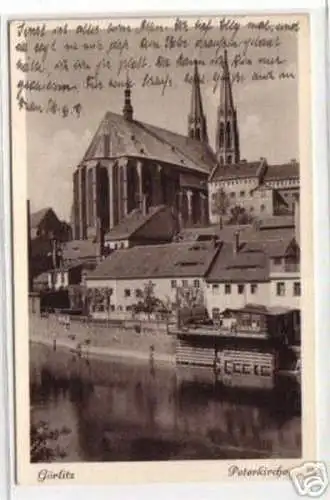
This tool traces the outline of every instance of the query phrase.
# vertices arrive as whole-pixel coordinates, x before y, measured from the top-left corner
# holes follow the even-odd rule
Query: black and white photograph
[[[177,462],[206,477],[226,464],[225,475],[234,475],[236,461],[280,466],[280,476],[314,449],[313,412],[308,416],[303,407],[313,404],[313,338],[312,213],[312,172],[309,145],[309,36],[308,15],[290,16],[232,16],[74,20],[14,21],[9,24],[10,59],[14,276],[17,478],[18,482],[41,484],[57,479],[95,480],[99,470],[111,483],[116,464],[125,465],[122,474],[147,478],[159,462],[158,478],[166,479]]]

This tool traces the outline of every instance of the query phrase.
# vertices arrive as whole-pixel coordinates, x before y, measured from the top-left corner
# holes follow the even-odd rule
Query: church
[[[128,214],[137,209],[146,215],[151,207],[163,205],[173,207],[178,217],[180,226],[208,225],[208,179],[217,161],[216,155],[209,144],[206,120],[203,107],[197,62],[195,62],[191,94],[191,108],[187,118],[187,136],[181,135],[137,120],[134,115],[131,87],[128,82],[124,92],[124,105],[121,115],[107,111],[81,162],[76,169],[73,176],[73,239],[86,239],[95,238],[100,230],[105,234],[124,220]]]
[[[300,181],[299,164],[295,159],[283,165],[269,165],[264,157],[250,163],[240,158],[239,130],[236,109],[234,103],[227,51],[223,55],[219,105],[217,110],[216,143],[214,152],[209,143],[206,117],[204,113],[197,60],[195,61],[191,93],[191,104],[187,119],[187,135],[183,135],[139,121],[134,116],[131,88],[128,81],[124,93],[124,103],[121,115],[107,111],[81,162],[73,174],[73,198],[72,221],[73,239],[79,240],[100,238],[125,221],[126,217],[136,211],[146,217],[151,208],[162,206],[172,207],[180,229],[219,223],[224,207],[219,207],[218,198],[219,191],[227,198],[226,209],[229,214],[233,207],[243,209],[252,218],[262,216],[293,215],[299,202]]]

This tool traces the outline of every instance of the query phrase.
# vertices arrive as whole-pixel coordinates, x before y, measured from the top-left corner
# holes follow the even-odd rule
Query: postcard
[[[227,16],[123,18],[13,20],[9,22],[14,304],[16,447],[17,484],[88,484],[197,481],[285,480],[297,469],[297,487],[307,488],[311,472],[299,469],[304,462],[316,460],[314,354],[312,174],[310,100],[310,37],[308,14]]]

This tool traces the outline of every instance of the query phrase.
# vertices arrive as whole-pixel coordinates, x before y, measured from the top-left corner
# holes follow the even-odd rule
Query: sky
[[[146,57],[149,67],[142,70],[130,69],[128,74],[133,83],[132,98],[135,119],[156,125],[183,134],[187,134],[187,118],[190,107],[190,84],[184,81],[184,75],[193,69],[189,66],[184,68],[176,66],[176,59],[183,51],[180,47],[169,50],[142,49],[138,46],[144,36],[163,46],[166,35],[181,36],[172,30],[165,33],[133,33],[109,34],[102,32],[95,36],[84,36],[71,31],[65,36],[57,37],[57,50],[49,53],[44,65],[46,73],[37,75],[41,79],[80,85],[92,71],[97,61],[103,61],[104,65],[111,64],[112,69],[102,68],[99,78],[104,84],[111,78],[115,80],[126,80],[126,70],[117,75],[120,62],[133,58]],[[30,112],[26,113],[27,139],[28,194],[32,211],[49,206],[53,208],[60,218],[69,220],[72,201],[72,174],[82,158],[106,111],[122,112],[124,93],[122,88],[110,88],[105,84],[102,91],[96,91],[81,87],[79,91],[66,95],[42,92],[26,94],[39,103],[44,104],[49,97],[55,97],[59,104],[83,104],[80,119],[73,116],[65,118],[45,113]],[[284,61],[279,70],[297,74],[297,35],[293,33],[280,34],[274,33],[273,40],[278,36],[279,46],[270,49],[250,47],[245,57],[252,62],[235,68],[233,61],[238,54],[242,57],[242,48],[228,48],[228,58],[232,75],[238,69],[245,78],[244,82],[233,84],[234,99],[237,110],[242,158],[253,160],[264,157],[271,163],[287,162],[294,158],[299,160],[298,129],[298,79],[255,81],[251,79],[252,72],[273,70],[277,74],[277,66],[266,66],[259,64],[259,57],[280,56]],[[226,40],[242,41],[269,34],[256,32],[243,27],[235,36],[231,33],[216,31],[203,35],[194,29],[181,35],[188,40],[189,46],[184,52],[184,56],[201,59],[207,63],[215,56],[215,50],[196,48],[196,40],[203,38],[218,40],[224,36]],[[200,72],[205,74],[206,83],[201,85],[203,102],[211,146],[214,147],[217,107],[220,100],[219,89],[213,92],[212,74],[221,67],[207,65],[199,66]],[[173,86],[166,88],[163,96],[160,87],[142,87],[141,83],[147,71],[154,76],[170,77]],[[70,68],[75,61],[84,59],[92,69],[85,71],[60,71],[53,68],[63,57],[68,59]],[[76,42],[79,48],[86,41],[92,43],[98,40],[104,44],[104,51],[78,50],[67,51],[63,48],[65,42]],[[159,54],[168,57],[171,62],[170,68],[158,69],[153,65]],[[113,49],[106,55],[106,49],[120,40],[124,45],[125,38],[130,48],[119,55],[119,50]],[[35,52],[35,38],[29,38],[29,49],[27,56],[42,61],[41,54]],[[55,37],[48,31],[42,41],[49,44]],[[36,73],[26,73],[27,79],[36,78]],[[216,55],[223,55],[222,49]]]

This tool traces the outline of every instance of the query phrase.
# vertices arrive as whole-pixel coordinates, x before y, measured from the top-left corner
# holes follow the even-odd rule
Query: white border
[[[83,500],[91,495],[101,500],[106,498],[137,499],[155,495],[159,498],[173,498],[210,499],[229,496],[236,498],[264,498],[269,488],[276,496],[283,495],[286,499],[297,498],[291,485],[286,483],[255,483],[251,480],[238,483],[221,483],[169,485],[85,487],[73,486],[24,488],[13,485],[13,421],[13,385],[11,360],[13,355],[10,333],[12,328],[11,299],[11,232],[10,227],[9,156],[8,99],[6,19],[2,18],[1,43],[1,101],[3,132],[3,166],[1,170],[0,211],[0,264],[6,279],[0,282],[0,318],[2,322],[1,332],[7,332],[8,342],[0,344],[0,498],[26,499],[57,498],[68,498],[81,496]],[[327,372],[327,356],[330,351],[330,336],[328,332],[330,315],[329,301],[330,295],[330,274],[329,187],[326,119],[327,115],[326,94],[328,84],[325,73],[326,47],[325,2],[321,0],[289,1],[267,2],[267,12],[290,12],[297,8],[311,13],[312,44],[312,120],[313,129],[314,205],[315,291],[316,298],[317,366],[318,391],[317,398],[318,426],[318,459],[326,461],[329,457],[330,434],[328,429],[330,393]],[[110,13],[112,7],[107,1],[93,0],[93,6],[98,12],[89,10],[90,0],[81,0],[74,12],[64,0],[48,1],[47,6],[41,1],[30,1],[28,8],[26,4],[12,0],[10,4],[11,14],[9,18],[54,15],[71,17],[88,13],[89,17]],[[134,1],[127,1],[121,8],[121,13],[129,12],[154,14],[180,12],[216,14],[219,6],[216,1],[204,0],[202,7],[191,1],[167,1],[166,8],[156,9],[153,2],[144,0],[136,5]],[[253,8],[244,1],[231,0],[221,2],[221,12],[242,13],[259,11],[264,6],[255,1]],[[11,444],[11,462],[7,464],[9,440]],[[9,488],[9,473],[11,477],[11,483]]]

